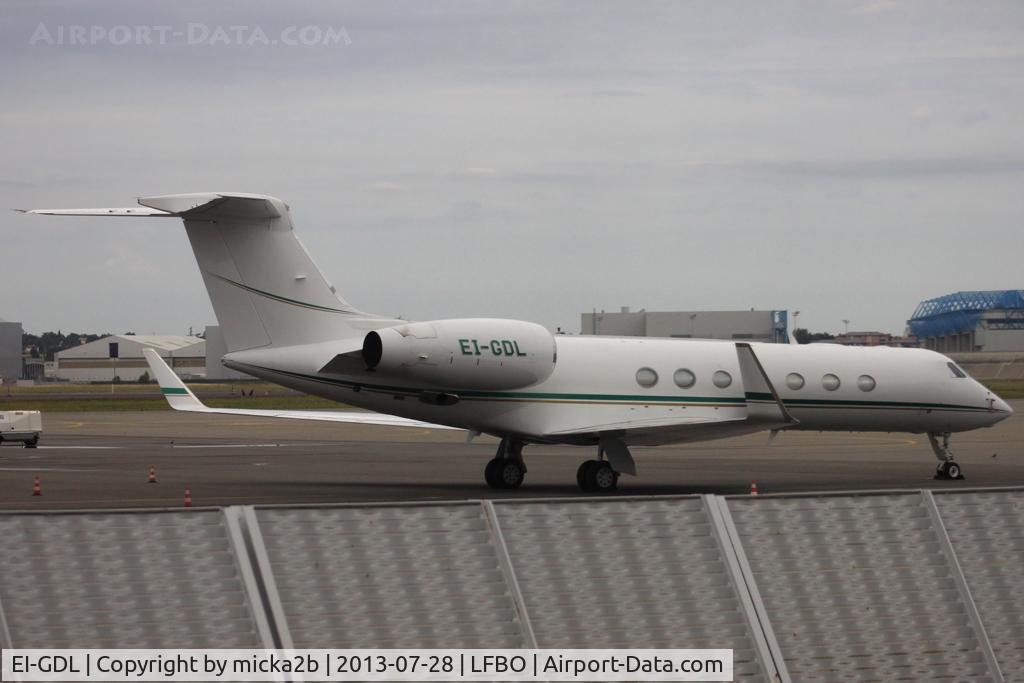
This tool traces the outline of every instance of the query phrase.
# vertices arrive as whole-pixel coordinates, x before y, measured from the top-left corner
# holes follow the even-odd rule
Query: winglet
[[[737,342],[736,346],[748,411],[748,416],[752,419],[792,425],[799,423],[788,411],[749,343]]]
[[[196,397],[166,363],[154,349],[144,347],[143,352],[150,369],[158,383],[162,392],[172,409],[176,410],[194,412],[208,412],[209,408],[199,401]]]

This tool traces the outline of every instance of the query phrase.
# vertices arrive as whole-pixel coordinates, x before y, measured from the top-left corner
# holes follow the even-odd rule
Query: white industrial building
[[[191,336],[153,335],[114,335],[56,353],[56,378],[63,381],[80,382],[111,382],[116,377],[121,382],[135,382],[144,374],[148,373],[148,365],[143,354],[143,348],[152,348],[184,379],[206,377],[206,343],[202,338]]]
[[[644,310],[632,311],[627,307],[623,307],[617,312],[599,312],[583,313],[581,317],[581,335],[594,335],[710,339],[744,340],[785,343],[788,339],[788,316],[786,310],[698,311],[649,312]]]

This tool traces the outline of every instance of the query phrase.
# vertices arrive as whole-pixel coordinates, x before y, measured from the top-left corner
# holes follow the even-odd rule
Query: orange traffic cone
[[[32,496],[41,496],[41,484],[39,476],[35,476],[33,486],[32,492]]]
[[[755,481],[751,483],[750,494],[752,496],[757,496],[758,494],[758,489],[756,481]]]
[[[190,488],[186,488],[184,494],[184,507],[192,507],[192,497]]]
[[[157,483],[155,467],[151,465],[149,469],[148,479],[148,483]]]

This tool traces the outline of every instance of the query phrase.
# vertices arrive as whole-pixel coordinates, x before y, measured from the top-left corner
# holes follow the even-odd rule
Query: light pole
[[[844,334],[848,334],[848,327],[850,320],[846,319],[841,320],[844,324]]]

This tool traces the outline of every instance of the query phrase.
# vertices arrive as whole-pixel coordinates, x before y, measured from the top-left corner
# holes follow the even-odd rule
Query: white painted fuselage
[[[622,425],[623,429],[680,417],[713,420],[720,424],[670,433],[624,435],[625,442],[650,444],[702,440],[774,428],[747,422],[748,404],[775,399],[745,391],[734,342],[646,338],[556,336],[557,362],[549,378],[533,386],[507,391],[451,391],[460,398],[454,405],[433,405],[419,401],[420,392],[450,389],[357,369],[348,374],[328,375],[318,372],[335,354],[331,344],[244,351],[225,357],[227,365],[280,384],[354,406],[415,419],[500,435],[514,434],[535,441],[586,443],[577,431],[589,425]],[[781,400],[797,422],[786,429],[909,432],[955,432],[989,426],[1010,415],[1009,406],[981,384],[959,372],[947,357],[929,350],[880,347],[867,348],[822,344],[801,345],[751,344]],[[641,368],[651,369],[657,379],[653,385],[643,387],[636,379]]]

